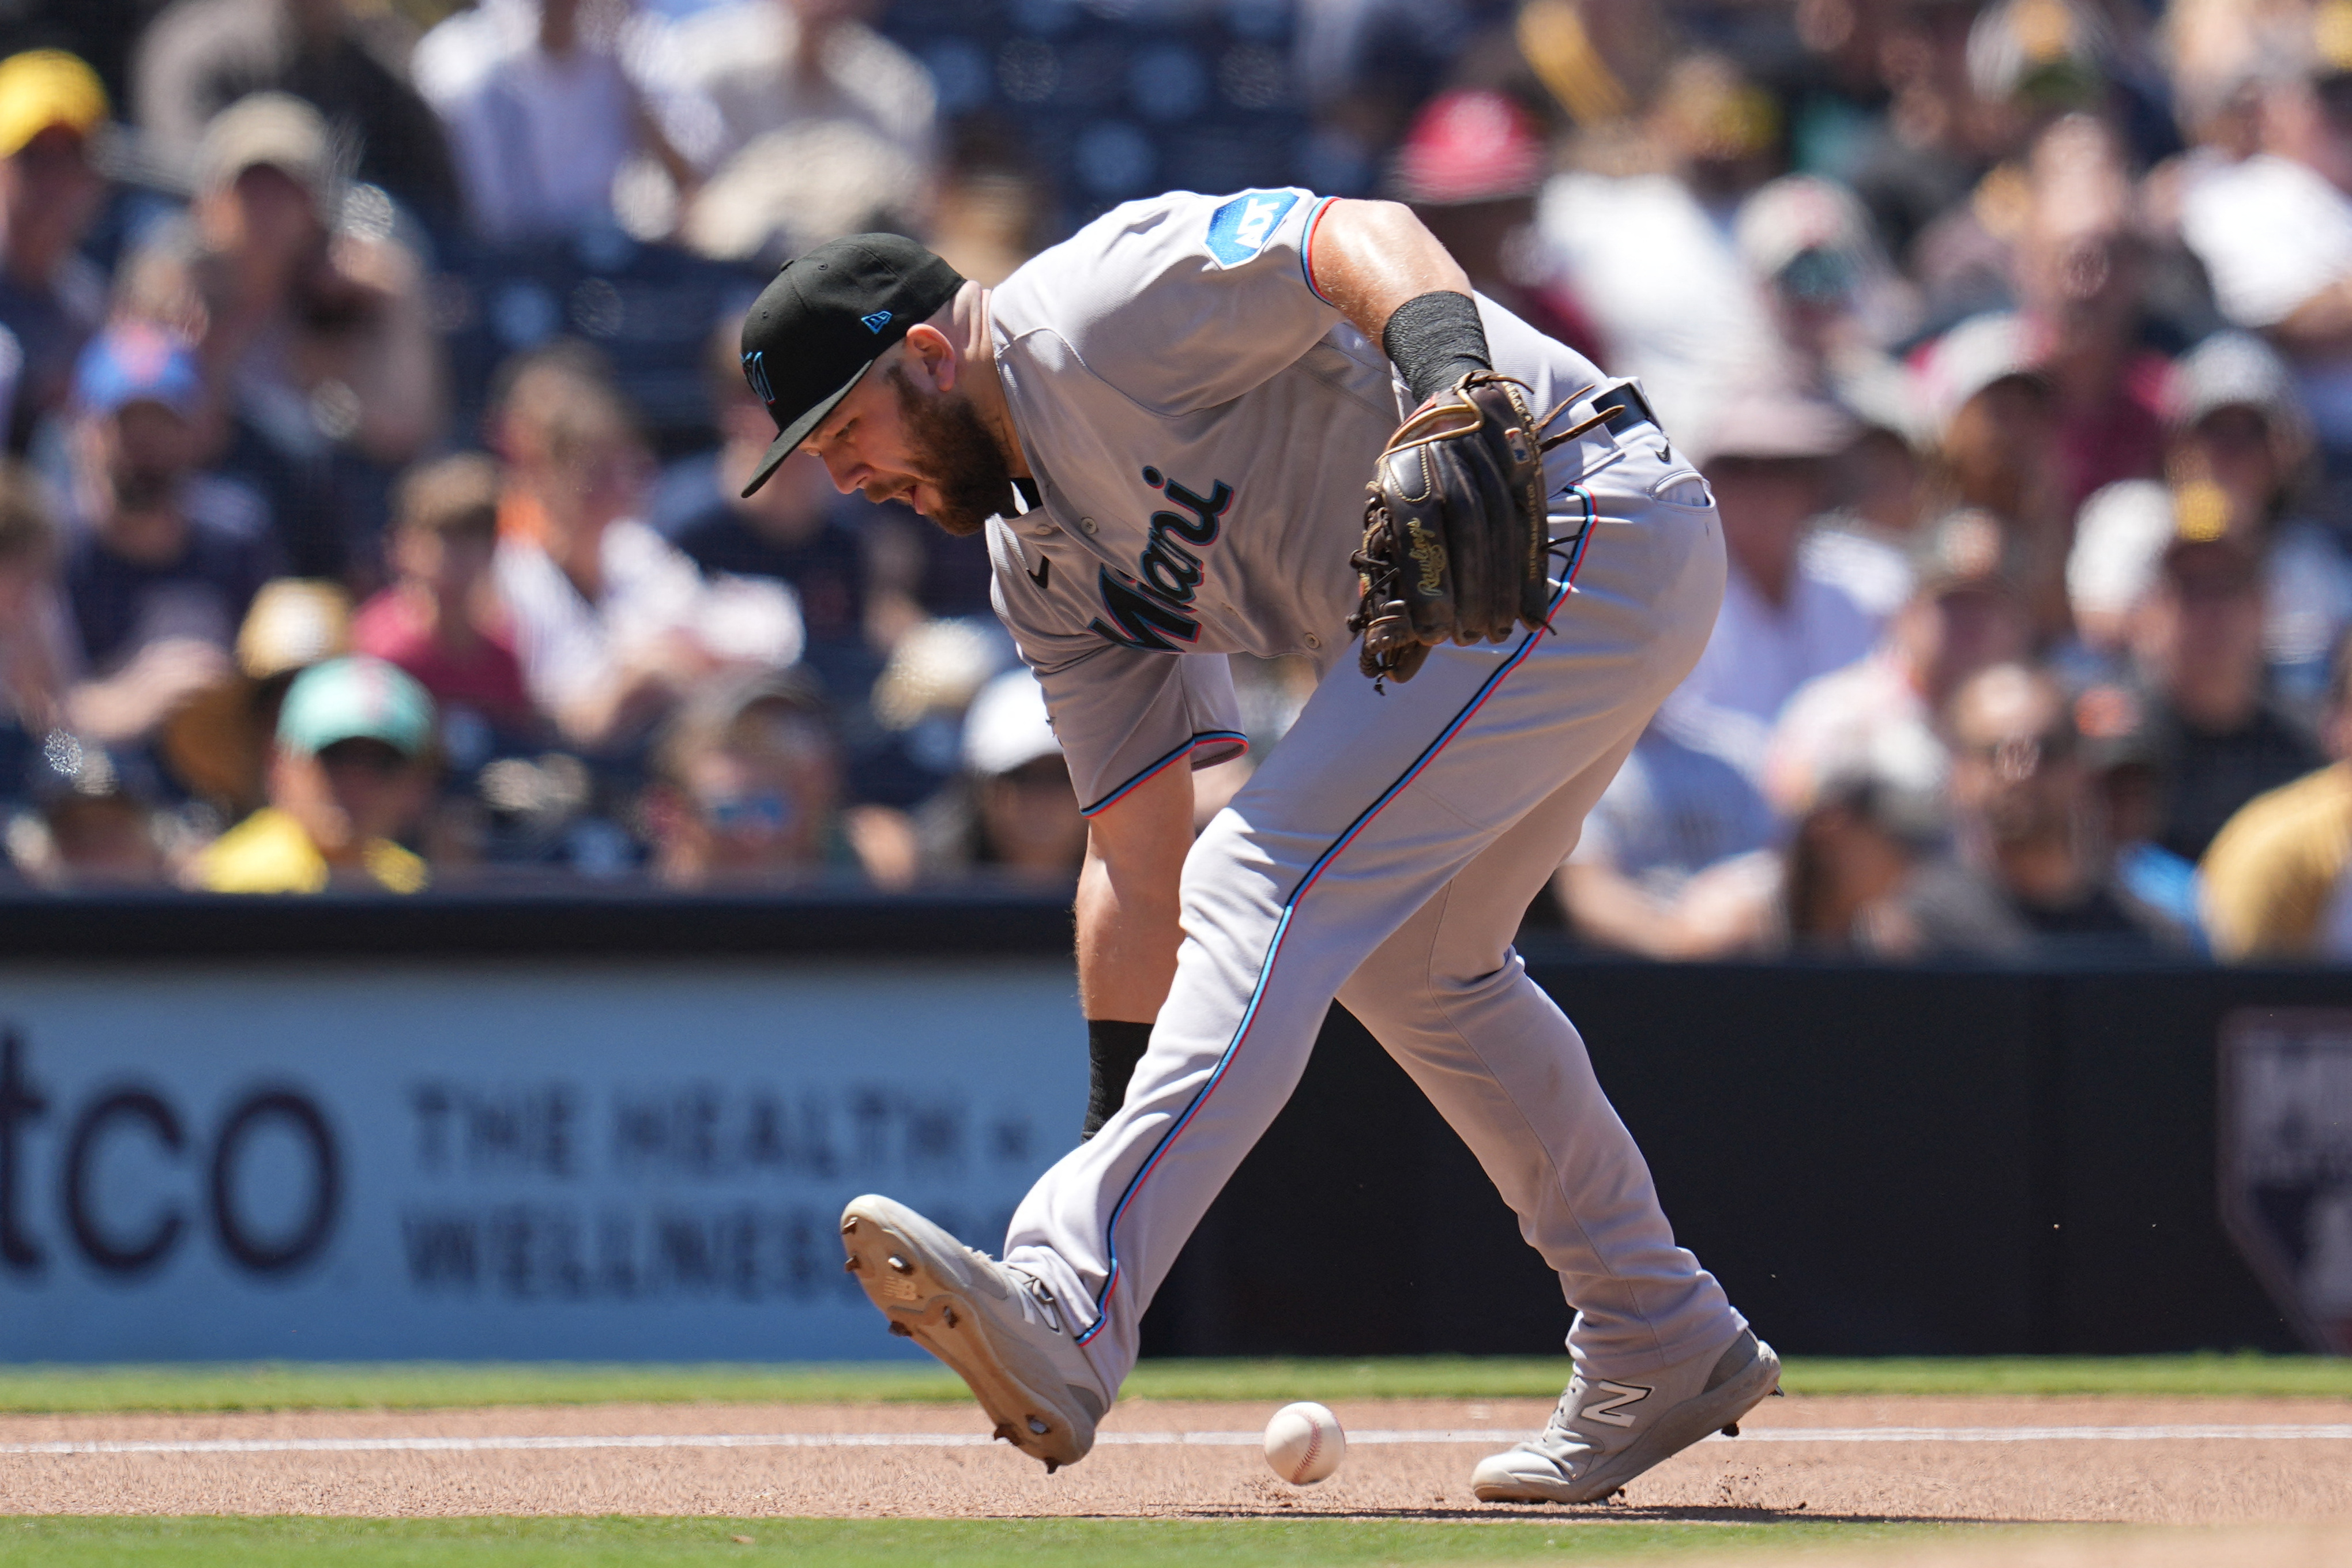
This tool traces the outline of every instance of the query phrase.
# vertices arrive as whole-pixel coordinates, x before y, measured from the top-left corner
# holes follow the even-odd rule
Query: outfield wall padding
[[[815,1286],[811,1220],[865,1183],[913,1183],[975,1224],[993,1223],[1069,1135],[1086,1080],[1064,905],[1011,895],[900,899],[85,899],[0,901],[0,1024],[18,1043],[0,1108],[0,1358],[347,1354],[784,1358],[882,1353],[853,1299]],[[2216,1044],[2227,1022],[2290,1008],[2352,1008],[2352,974],[2158,967],[1883,968],[1829,966],[1651,966],[1535,944],[1530,970],[1583,1030],[1603,1083],[1644,1148],[1675,1227],[1766,1335],[1791,1354],[2096,1354],[2296,1345],[2294,1335],[2222,1231],[2216,1184]],[[1541,1353],[1559,1346],[1568,1309],[1470,1156],[1355,1020],[1335,1008],[1298,1092],[1211,1212],[1145,1322],[1146,1352],[1163,1354]],[[846,1152],[862,1106],[889,1103],[871,1159],[791,1155],[691,1170],[618,1142],[643,1133],[648,1090],[723,1128],[832,1104]],[[494,1139],[478,1157],[451,1145],[463,1106],[537,1105],[531,1085],[559,1085],[576,1124],[576,1170],[551,1175]],[[740,1244],[752,1261],[656,1280],[654,1252],[626,1254],[628,1289],[593,1285],[598,1226],[649,1249],[678,1215],[704,1216],[712,1249]],[[418,1216],[478,1218],[470,1286],[416,1272]],[[316,1134],[284,1092],[310,1098],[337,1147],[335,1226],[301,1248],[317,1195]],[[532,1288],[499,1296],[497,1248],[534,1214]],[[535,1023],[546,998],[564,998],[561,1039]],[[271,1160],[307,1199],[272,1203]]]

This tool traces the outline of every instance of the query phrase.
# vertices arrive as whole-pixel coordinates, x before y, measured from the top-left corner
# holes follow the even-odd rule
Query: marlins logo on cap
[[[835,240],[786,264],[751,308],[743,330],[740,352],[747,381],[773,418],[779,433],[742,494],[750,496],[832,410],[884,352],[953,298],[965,280],[952,267],[914,240],[890,234],[866,234]]]
[[[751,387],[763,403],[773,402],[774,396],[765,368],[763,352],[754,351],[741,356],[744,371]]]

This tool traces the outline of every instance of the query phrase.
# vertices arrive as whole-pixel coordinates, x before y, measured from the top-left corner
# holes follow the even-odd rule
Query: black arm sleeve
[[[1416,399],[1423,402],[1472,371],[1492,371],[1490,350],[1473,298],[1457,291],[1430,291],[1408,300],[1394,310],[1382,332],[1383,351],[1397,367]]]

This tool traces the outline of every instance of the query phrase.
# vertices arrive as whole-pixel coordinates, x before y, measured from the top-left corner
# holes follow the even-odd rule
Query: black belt
[[[1621,437],[1645,423],[1658,429],[1655,418],[1640,390],[1629,382],[1591,395],[1590,401],[1597,413],[1540,439],[1539,449],[1546,452],[1588,434],[1596,428],[1605,428],[1612,435]],[[1562,405],[1543,422],[1548,426],[1573,403]],[[1586,402],[1585,394],[1580,392],[1573,402]]]
[[[1629,382],[1595,395],[1592,401],[1596,409],[1613,402],[1620,405],[1601,421],[1602,424],[1614,435],[1622,436],[1640,425],[1646,424],[1662,429],[1638,385]]]

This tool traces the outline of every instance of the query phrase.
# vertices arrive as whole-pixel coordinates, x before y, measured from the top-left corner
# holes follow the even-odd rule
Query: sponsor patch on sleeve
[[[1249,191],[1240,194],[1218,207],[1212,215],[1206,234],[1206,247],[1221,267],[1228,268],[1247,262],[1262,253],[1282,220],[1299,200],[1297,193],[1286,191]]]

